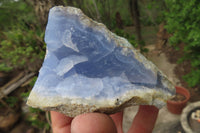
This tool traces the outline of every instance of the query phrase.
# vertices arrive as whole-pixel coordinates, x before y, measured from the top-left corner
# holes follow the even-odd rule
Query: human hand
[[[53,133],[123,133],[122,127],[123,113],[124,112],[120,112],[109,116],[109,115],[98,113],[88,113],[79,115],[74,118],[68,117],[66,115],[53,111],[51,111],[51,117],[52,123]],[[128,132],[129,133],[151,133],[152,131],[159,111],[155,106],[141,105],[139,108],[138,112],[135,117],[133,121],[132,125]]]

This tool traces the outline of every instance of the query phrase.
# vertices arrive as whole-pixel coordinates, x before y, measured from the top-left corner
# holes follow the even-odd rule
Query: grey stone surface
[[[173,114],[169,112],[166,106],[164,107],[160,110],[159,109],[159,114],[156,122],[155,127],[153,131],[153,133],[177,133],[179,131],[183,131],[183,130],[180,123],[180,115]]]
[[[200,128],[196,128],[200,125],[199,122],[197,126],[196,123],[193,123],[193,126],[191,123],[192,121],[190,119],[191,116],[190,116],[193,111],[200,108],[200,101],[197,102],[191,103],[190,103],[184,108],[182,113],[181,116],[181,124],[186,133],[199,133]],[[193,128],[191,127],[195,126],[197,127]],[[196,131],[194,130],[195,128],[196,130]]]
[[[59,111],[69,116],[73,117],[79,114],[89,112],[95,112],[114,113],[122,109],[127,106],[145,104],[161,107],[165,104],[166,100],[172,96],[175,92],[174,86],[167,78],[153,63],[149,61],[141,54],[125,39],[118,36],[111,32],[103,25],[92,20],[83,14],[81,10],[71,7],[63,7],[59,6],[51,9],[45,35],[45,41],[47,44],[47,49],[45,59],[38,78],[28,99],[28,105],[47,110],[54,110]]]

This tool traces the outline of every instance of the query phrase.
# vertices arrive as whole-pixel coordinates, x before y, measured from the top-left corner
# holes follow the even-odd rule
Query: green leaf
[[[182,42],[185,44],[184,47],[184,55],[180,60],[179,58],[179,63],[184,61],[185,60],[189,60],[191,63],[191,67],[192,65],[191,71],[186,75],[183,78],[187,81],[188,85],[193,87],[200,84],[200,33],[200,24],[199,26],[200,18],[200,2],[197,0],[186,1],[178,0],[165,0],[166,5],[168,9],[165,13],[164,12],[166,23],[167,21],[165,28],[166,28],[168,32],[173,34],[169,41],[172,45],[172,46],[178,46],[176,45]],[[180,50],[178,49],[174,48],[177,50]]]

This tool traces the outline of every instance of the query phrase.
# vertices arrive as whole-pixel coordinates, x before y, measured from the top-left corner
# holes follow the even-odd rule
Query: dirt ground
[[[175,68],[174,69],[174,73],[179,80],[180,80],[181,86],[182,86],[188,89],[191,95],[190,102],[200,101],[200,88],[194,87],[193,88],[188,86],[186,82],[184,81],[182,77],[188,73],[189,73],[191,68],[190,63],[189,61],[185,61],[182,63],[177,63],[177,62],[180,58],[181,57],[183,56],[183,52],[184,44],[182,43],[178,45],[179,49],[180,50],[176,50],[171,47],[168,45],[163,46],[161,52],[166,54],[167,57],[169,62],[172,63],[176,64]]]

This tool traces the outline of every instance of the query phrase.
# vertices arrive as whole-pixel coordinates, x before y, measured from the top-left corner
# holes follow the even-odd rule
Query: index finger
[[[67,116],[61,113],[53,111],[49,112],[51,113],[51,117],[52,125],[53,133],[70,133],[71,131],[71,122],[73,118]]]
[[[135,117],[133,121],[132,125],[128,132],[129,133],[152,133],[154,127],[159,111],[159,109],[154,106],[146,105],[140,105],[138,112]]]

